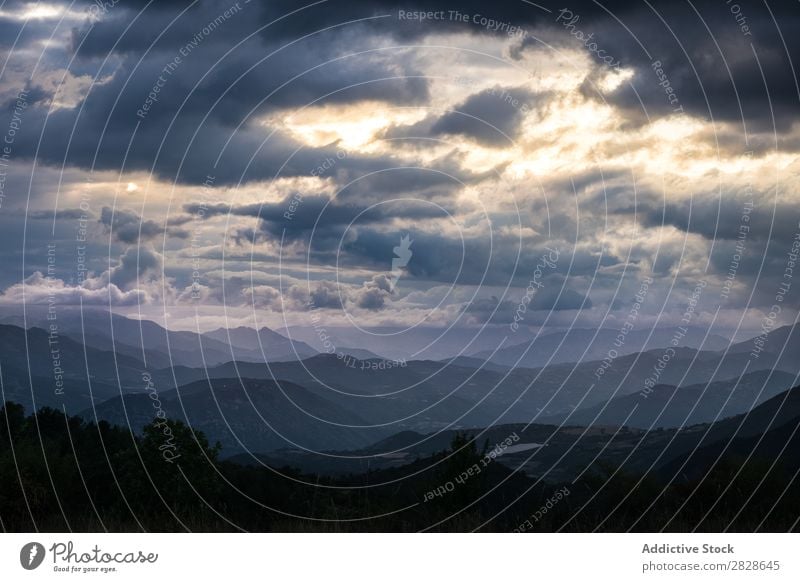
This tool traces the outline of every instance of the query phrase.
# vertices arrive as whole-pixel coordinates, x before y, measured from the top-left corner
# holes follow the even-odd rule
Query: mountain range
[[[586,354],[601,355],[607,347],[590,347],[613,339],[608,330],[560,332],[545,335],[524,347],[527,363],[574,357],[579,360],[532,367],[516,366],[521,346],[511,346],[487,360],[477,355],[397,362],[378,357],[371,349],[356,346],[335,354],[319,353],[310,345],[266,328],[222,328],[202,333],[167,330],[156,323],[90,309],[83,312],[60,310],[54,328],[38,329],[49,321],[43,311],[2,318],[29,326],[0,324],[0,375],[3,398],[23,404],[27,410],[47,406],[139,430],[155,417],[154,396],[167,417],[180,420],[222,444],[225,457],[245,452],[268,454],[286,450],[360,451],[394,435],[436,434],[509,425],[583,427],[590,431],[670,430],[716,422],[753,410],[796,384],[800,366],[800,327],[778,328],[757,341],[765,348],[753,357],[754,339],[729,345],[724,338],[697,332],[685,335],[689,344],[723,349],[671,346],[672,329],[629,335],[627,345],[631,348],[667,342],[662,346],[602,360],[585,360]]]

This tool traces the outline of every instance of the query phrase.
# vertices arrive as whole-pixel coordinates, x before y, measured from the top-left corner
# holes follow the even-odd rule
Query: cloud
[[[718,194],[708,193],[691,200],[675,203],[668,203],[659,208],[644,204],[639,210],[642,222],[647,228],[668,225],[684,232],[698,234],[709,241],[746,239],[764,241],[770,238],[789,239],[797,229],[796,205],[791,203],[771,200],[768,193],[761,193],[743,191],[727,193],[722,199]]]
[[[463,305],[462,309],[464,313],[468,314],[473,323],[509,324],[529,312],[554,312],[580,310],[590,310],[593,306],[590,299],[577,291],[548,284],[536,291],[529,300],[523,302],[522,298],[516,299],[501,299],[496,296],[475,299]]]
[[[469,315],[471,322],[481,324],[487,323],[498,324],[507,324],[512,323],[518,304],[508,299],[502,300],[495,296],[486,298],[479,298],[467,303],[462,307],[463,311]]]
[[[54,275],[47,276],[38,270],[20,282],[11,285],[0,294],[0,303],[20,305],[24,303],[36,304],[53,303],[60,305],[77,305],[84,304],[113,306],[122,305],[147,304],[171,300],[175,291],[172,287],[172,280],[163,278],[163,257],[149,247],[128,247],[116,264],[100,274],[87,272],[80,284],[71,284]]]
[[[730,6],[707,0],[691,4],[658,2],[652,9],[640,4],[619,21],[609,17],[582,19],[578,25],[586,34],[593,33],[597,44],[620,60],[623,68],[632,68],[635,72],[633,79],[606,93],[586,88],[587,93],[612,104],[625,111],[629,119],[663,117],[677,110],[708,120],[734,123],[747,131],[785,132],[798,120],[800,93],[791,63],[800,61],[800,15],[785,3],[755,4],[739,7],[747,28],[742,30]],[[668,85],[673,92],[672,103],[666,91]]]
[[[150,299],[146,291],[141,289],[134,289],[125,291],[113,284],[102,286],[83,286],[69,285],[59,278],[49,279],[43,274],[37,271],[22,282],[10,286],[0,294],[0,303],[11,305],[41,305],[53,302],[57,305],[95,305],[118,306],[148,303]]]
[[[242,292],[245,304],[249,304],[256,308],[270,308],[280,312],[281,302],[281,293],[276,289],[268,285],[255,285],[253,286],[244,288]]]
[[[305,288],[295,287],[290,290],[290,295],[293,295],[296,299],[300,299],[307,309],[341,309],[347,297],[342,294],[340,287],[336,282],[330,281],[321,281],[314,284],[310,292]]]
[[[359,307],[366,309],[375,311],[383,309],[386,305],[387,299],[392,296],[393,290],[391,282],[391,277],[384,274],[379,274],[372,277],[372,279],[364,283],[361,289],[355,290],[353,301]]]
[[[411,293],[452,286],[460,304],[479,286],[482,299],[469,304],[469,317],[508,321],[545,245],[558,244],[562,254],[553,284],[532,299],[531,311],[564,313],[608,302],[623,272],[653,273],[668,287],[674,277],[677,287],[701,273],[711,279],[725,274],[736,251],[743,203],[751,196],[756,204],[731,301],[770,301],[796,227],[793,154],[800,150],[799,97],[791,62],[799,62],[800,15],[786,4],[741,6],[752,35],[740,29],[729,5],[709,0],[686,3],[576,0],[570,7],[576,25],[633,76],[618,84],[592,49],[557,19],[561,5],[545,3],[552,13],[523,2],[440,1],[332,0],[306,9],[294,2],[247,3],[207,34],[202,30],[232,5],[226,0],[119,3],[93,23],[84,17],[26,23],[0,16],[0,47],[21,32],[0,87],[0,128],[8,127],[19,88],[30,88],[5,187],[0,253],[8,295],[18,298],[20,279],[46,270],[45,244],[58,243],[60,271],[74,270],[78,205],[87,194],[96,213],[88,230],[87,263],[97,271],[82,287],[60,286],[66,301],[110,295],[113,301],[185,301],[193,249],[171,239],[159,255],[150,247],[160,237],[187,239],[186,225],[194,219],[203,230],[202,269],[230,268],[274,273],[279,252],[292,281],[207,276],[198,288],[203,304],[257,305],[270,313],[280,309],[280,288],[288,310],[351,308],[373,322],[410,308],[406,297],[393,296],[387,275],[400,235],[412,236],[414,254],[402,274]],[[398,14],[416,10],[458,10],[470,19],[418,22]],[[551,47],[473,22],[475,14],[523,28]],[[772,163],[787,180],[772,192],[762,170]],[[739,175],[720,165],[737,163],[745,147],[757,152]],[[116,183],[149,183],[148,190],[115,197]],[[137,114],[161,75],[165,80],[146,115]],[[10,195],[30,188],[33,211],[21,222],[26,197]],[[475,77],[474,86],[452,86],[456,75]],[[215,186],[198,197],[195,187],[211,176]],[[55,214],[44,207],[57,191],[61,208]],[[657,60],[669,81],[670,93],[652,65]],[[102,183],[88,184],[88,167],[103,176]],[[328,172],[312,174],[328,158],[336,161]],[[166,217],[169,209],[189,201],[178,216]],[[192,39],[197,44],[177,63],[175,59]],[[209,201],[200,221],[198,199]],[[28,285],[45,292],[41,277]],[[745,191],[749,171],[757,184]],[[3,6],[16,14],[24,3]],[[24,257],[25,271],[14,269]]]
[[[106,231],[112,235],[116,241],[128,244],[136,244],[142,241],[147,241],[166,234],[170,237],[184,239],[189,237],[188,231],[168,226],[164,227],[152,220],[145,220],[133,211],[121,208],[115,210],[109,207],[103,207],[98,222],[104,226]]]
[[[138,286],[145,280],[159,279],[163,273],[163,257],[151,249],[144,246],[129,247],[120,258],[119,264],[111,268],[108,273],[109,282],[123,289],[129,288],[134,282]]]
[[[15,157],[37,157],[40,163],[65,164],[81,168],[153,170],[160,176],[189,183],[202,183],[208,168],[215,168],[217,184],[272,178],[300,144],[278,132],[265,142],[269,129],[262,125],[264,116],[322,99],[321,103],[355,103],[380,101],[398,105],[423,104],[429,97],[427,80],[416,69],[412,59],[379,51],[351,56],[347,54],[371,47],[372,40],[355,38],[343,40],[331,35],[300,41],[285,48],[264,36],[256,36],[232,52],[230,47],[256,29],[260,9],[256,3],[241,3],[241,9],[206,36],[201,32],[231,5],[224,2],[199,2],[167,28],[164,11],[146,10],[143,14],[117,6],[106,18],[75,31],[73,42],[78,58],[72,64],[75,76],[96,78],[76,107],[48,111],[45,100],[31,104],[25,114],[26,130],[15,143]],[[296,158],[297,168],[283,167],[284,175],[305,174],[315,166],[320,156],[302,152]],[[144,114],[142,108],[157,81],[159,92]],[[102,60],[113,47],[113,64],[101,69]],[[176,68],[166,73],[163,69],[177,58]],[[195,44],[187,54],[186,44],[194,39]],[[247,162],[255,155],[254,164],[247,170]],[[216,157],[224,152],[221,164]]]
[[[520,131],[521,120],[532,110],[533,93],[525,89],[496,86],[473,95],[450,112],[438,118],[431,126],[430,133],[434,135],[463,135],[486,145],[494,147],[510,146]]]
[[[35,210],[27,213],[27,217],[34,220],[53,220],[54,218],[57,220],[78,220],[88,216],[92,216],[90,210],[88,213],[78,208],[74,209],[63,209],[54,211],[50,210]]]
[[[359,225],[383,223],[396,219],[421,220],[443,218],[442,210],[433,205],[408,201],[401,201],[372,206],[343,202],[324,195],[307,195],[293,193],[286,196],[282,202],[230,206],[223,204],[204,206],[204,218],[209,219],[216,216],[248,216],[260,219],[260,230],[278,240],[283,236],[289,240],[309,237],[312,233],[319,239],[338,241],[344,232],[344,228],[353,223]],[[253,244],[258,238],[258,234],[252,229],[239,229],[234,237],[237,244],[246,243]],[[197,204],[186,204],[183,210],[188,213],[197,213],[201,206]]]
[[[591,309],[593,305],[591,300],[584,295],[572,289],[567,288],[563,289],[550,287],[546,287],[538,291],[530,303],[530,309],[537,311],[564,311],[586,309]]]

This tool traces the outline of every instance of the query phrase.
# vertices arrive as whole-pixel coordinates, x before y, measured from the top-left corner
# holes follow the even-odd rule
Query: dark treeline
[[[800,493],[794,471],[756,457],[744,465],[736,455],[723,456],[712,471],[691,480],[682,477],[669,486],[654,477],[643,478],[604,466],[573,483],[546,484],[491,462],[478,471],[468,472],[485,458],[481,445],[458,436],[451,445],[456,454],[446,451],[395,469],[336,478],[306,475],[291,469],[241,465],[218,460],[219,448],[178,421],[148,425],[141,436],[103,422],[93,424],[48,408],[27,417],[19,404],[7,403],[0,413],[0,520],[4,531],[369,531],[558,531],[685,531],[695,529],[699,531],[788,531],[800,514]]]

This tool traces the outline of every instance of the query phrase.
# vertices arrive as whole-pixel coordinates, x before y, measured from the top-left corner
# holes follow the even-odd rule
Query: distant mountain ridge
[[[500,365],[533,368],[537,368],[549,364],[553,364],[602,360],[612,350],[619,356],[671,346],[677,332],[677,328],[657,328],[653,330],[632,331],[624,335],[624,341],[621,345],[616,341],[620,334],[619,330],[605,328],[597,330],[575,328],[564,332],[552,332],[543,334],[531,341],[517,344],[499,350],[494,354],[490,351],[477,352],[473,357],[487,360]],[[700,350],[717,351],[725,349],[730,343],[725,337],[712,334],[707,337],[704,331],[696,328],[689,328],[674,347],[686,347]]]
[[[144,319],[132,319],[106,310],[87,308],[80,310],[65,307],[58,310],[55,322],[61,335],[95,348],[107,351],[111,350],[139,359],[151,369],[179,366],[197,367],[212,366],[235,360],[256,362],[273,361],[292,360],[311,356],[318,353],[304,342],[295,342],[265,327],[261,328],[257,334],[253,328],[241,327],[232,329],[229,343],[226,329],[220,329],[203,334],[190,331],[176,331],[167,329],[152,320]],[[47,319],[46,311],[31,306],[25,319],[20,314],[0,316],[0,321],[17,326],[38,327],[46,330],[52,322]]]
[[[222,378],[209,381],[194,382],[178,389],[157,393],[159,404],[167,418],[181,420],[196,430],[202,431],[212,443],[218,440],[223,446],[223,452],[226,456],[247,451],[265,451],[287,447],[306,448],[317,451],[360,448],[384,437],[390,432],[383,428],[357,428],[370,424],[357,415],[295,384],[251,379]],[[116,397],[79,414],[88,420],[105,420],[113,424],[127,426],[138,432],[156,417],[156,409],[149,394],[143,393]]]
[[[83,345],[67,336],[52,334],[40,328],[24,329],[16,326],[0,324],[0,369],[2,373],[3,399],[13,401],[23,405],[30,412],[44,406],[75,412],[88,406],[93,402],[100,402],[140,385],[143,365],[139,360],[124,354],[118,354]]]
[[[691,387],[668,409],[670,422],[694,405],[688,395],[701,393],[700,384],[713,382],[696,417],[698,422],[714,419],[713,410],[728,415],[743,412],[759,401],[754,397],[761,390],[755,379],[768,377],[751,373],[775,369],[763,391],[766,396],[788,387],[791,378],[800,372],[800,362],[788,355],[779,358],[771,352],[750,363],[740,355],[721,352],[699,352],[690,348],[676,348],[667,366],[660,368],[659,361],[665,352],[663,348],[616,358],[598,378],[601,362],[560,364],[537,369],[500,367],[493,364],[482,366],[474,359],[457,359],[451,362],[410,361],[402,368],[375,370],[358,361],[344,361],[333,355],[323,354],[298,362],[282,362],[269,364],[228,363],[202,371],[213,378],[237,376],[290,381],[303,386],[376,423],[402,421],[396,430],[430,430],[453,423],[461,428],[512,422],[555,422],[573,412],[572,423],[589,422],[573,411],[577,409],[601,408],[611,399],[608,415],[619,407],[619,399],[630,395],[629,402],[642,401],[641,422],[654,418],[660,411],[657,402],[664,390],[674,390],[673,386]],[[640,395],[656,372],[658,383],[669,387],[656,390],[649,402]],[[197,369],[175,369],[179,384],[201,378]],[[727,405],[721,403],[742,373],[748,376]],[[797,333],[787,336],[791,348],[796,340]],[[608,417],[608,425],[621,420]],[[645,414],[648,405],[651,417]],[[741,394],[746,386],[750,392]]]
[[[202,334],[204,338],[209,338],[231,346],[231,360],[242,360],[247,361],[255,355],[257,361],[264,361],[264,355],[267,361],[278,361],[303,359],[317,354],[318,352],[305,343],[298,341],[293,341],[266,327],[262,327],[257,331],[251,327],[240,326],[235,328],[221,328]]]
[[[747,411],[795,385],[797,381],[797,375],[771,370],[759,370],[737,378],[681,387],[666,385],[657,385],[648,394],[636,393],[614,398],[606,403],[579,409],[569,414],[541,418],[543,423],[589,426],[626,426],[645,429],[678,427],[710,422],[736,415]]]
[[[352,441],[342,432],[314,424],[379,425],[392,432],[412,431],[463,430],[517,423],[566,423],[578,426],[668,427],[709,422],[745,412],[792,384],[800,369],[800,326],[778,328],[759,341],[763,348],[754,356],[752,339],[719,351],[701,351],[688,347],[670,348],[670,359],[662,366],[665,347],[616,357],[609,362],[562,363],[538,368],[512,367],[471,357],[457,357],[447,361],[414,360],[397,363],[390,360],[319,353],[303,342],[294,342],[267,328],[221,328],[205,334],[169,331],[155,324],[93,310],[83,312],[59,311],[57,340],[64,384],[62,391],[56,391],[51,339],[43,328],[0,325],[0,363],[4,399],[21,403],[27,408],[50,406],[72,412],[100,407],[114,418],[113,400],[152,415],[144,392],[145,374],[175,409],[182,410],[183,395],[194,403],[193,417],[213,427],[216,434],[225,435],[215,417],[204,417],[200,406],[216,407],[254,423],[260,424],[246,387],[252,387],[262,407],[292,421],[286,430],[301,435],[316,446],[328,439],[338,447],[365,445],[364,431],[356,430]],[[299,409],[275,398],[285,383],[315,412],[298,416]],[[153,357],[169,358],[167,351],[197,365],[156,366]],[[289,446],[260,432],[250,437],[258,447]],[[374,356],[370,350],[347,348],[360,355]],[[274,359],[266,363],[260,347]],[[36,319],[33,315],[24,322],[31,326]],[[210,386],[207,396],[197,388]],[[227,436],[226,446],[238,445]],[[86,337],[85,347],[75,339]],[[254,360],[238,359],[243,354]]]
[[[699,478],[718,460],[739,460],[750,455],[794,471],[800,470],[800,449],[793,445],[800,443],[800,386],[785,391],[760,404],[747,413],[681,430],[665,429],[650,431],[624,429],[560,427],[544,424],[506,424],[476,429],[443,431],[427,434],[410,431],[400,432],[341,458],[334,456],[324,458],[295,450],[279,450],[257,456],[261,462],[277,467],[292,466],[307,472],[331,475],[399,467],[447,449],[454,436],[460,434],[475,438],[480,446],[486,445],[489,449],[510,435],[517,435],[519,444],[495,460],[509,468],[554,483],[572,480],[587,473],[611,469],[634,474],[645,472],[661,480]],[[232,458],[236,463],[253,464],[253,458],[239,455]]]

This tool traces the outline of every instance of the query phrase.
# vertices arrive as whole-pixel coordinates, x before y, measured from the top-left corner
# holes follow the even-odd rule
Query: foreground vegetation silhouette
[[[754,455],[748,461],[734,449],[717,457],[712,469],[689,478],[670,479],[666,474],[634,475],[610,466],[599,466],[573,483],[546,483],[492,462],[476,475],[460,477],[483,458],[486,447],[461,434],[454,439],[450,449],[401,467],[338,477],[306,475],[290,467],[246,466],[219,459],[220,448],[178,421],[158,421],[146,427],[140,436],[102,421],[97,425],[46,407],[28,417],[19,404],[7,403],[0,411],[0,524],[4,531],[430,531],[786,531],[795,529],[800,503],[795,463]],[[799,450],[795,431],[785,436],[788,450]]]

